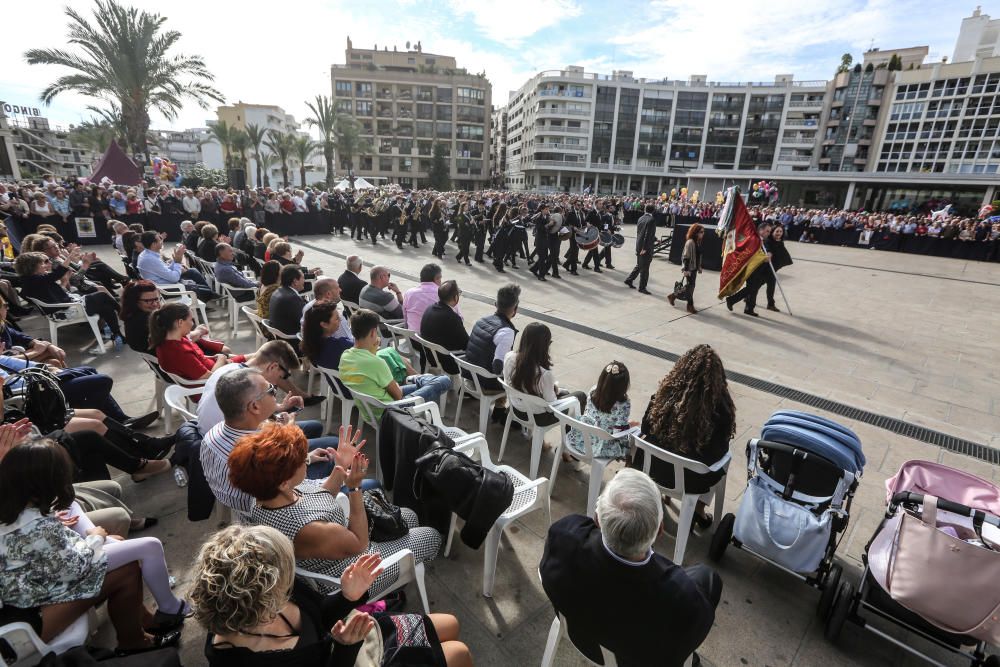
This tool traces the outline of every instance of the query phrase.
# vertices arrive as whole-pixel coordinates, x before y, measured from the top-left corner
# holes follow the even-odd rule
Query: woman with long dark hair
[[[674,292],[668,295],[668,300],[673,307],[675,300],[687,301],[687,312],[694,314],[698,312],[693,303],[693,296],[697,274],[702,273],[702,244],[705,233],[704,227],[699,223],[694,223],[688,229],[682,255],[682,276],[686,282],[685,289],[681,292]]]
[[[340,357],[343,352],[353,346],[353,342],[346,338],[334,337],[340,327],[340,320],[341,316],[337,309],[337,304],[328,302],[317,302],[306,314],[302,331],[302,351],[314,366],[336,370],[339,366]]]
[[[785,231],[783,225],[775,223],[766,242],[766,250],[771,256],[771,264],[775,273],[783,267],[791,265],[793,261],[784,243]],[[774,297],[776,285],[776,276],[772,274],[766,284],[767,309],[776,312],[780,312],[776,305]]]
[[[282,266],[277,260],[269,260],[263,263],[260,276],[260,286],[256,301],[257,305],[257,313],[263,319],[268,319],[269,315],[269,311],[270,299],[273,294],[280,286],[279,277]]]
[[[503,370],[504,381],[516,390],[542,398],[550,403],[569,396],[577,398],[582,412],[587,403],[587,395],[581,391],[570,392],[559,387],[553,372],[550,351],[552,339],[551,331],[546,325],[533,321],[524,328],[517,351],[508,352],[504,359]],[[535,421],[541,426],[553,425],[557,420],[553,415],[547,413],[535,416]]]
[[[728,388],[724,367],[718,355],[709,345],[701,344],[689,350],[679,359],[651,397],[641,424],[643,438],[653,444],[687,458],[712,466],[729,451],[729,443],[735,433],[735,407]],[[721,470],[704,474],[685,472],[685,491],[697,494],[707,493],[726,471]],[[650,476],[660,485],[669,488],[674,486],[673,467],[655,459],[650,466]],[[705,512],[705,504],[698,502],[694,523],[702,529],[711,525],[713,518]],[[642,468],[642,452],[639,451],[633,461],[633,467]]]
[[[122,293],[120,317],[124,325],[126,343],[135,351],[150,354],[154,354],[149,345],[149,323],[150,315],[161,308],[163,302],[157,286],[149,280],[139,280],[128,283]],[[196,343],[206,354],[231,353],[230,348],[215,340],[208,339],[209,330],[207,326],[202,324],[192,330],[188,337],[191,341]]]
[[[154,351],[162,369],[187,380],[200,380],[207,379],[213,371],[230,362],[241,362],[245,360],[245,355],[237,355],[229,357],[222,352],[208,357],[201,348],[188,337],[194,328],[194,318],[189,306],[177,302],[165,305],[151,314],[149,320],[149,348]]]

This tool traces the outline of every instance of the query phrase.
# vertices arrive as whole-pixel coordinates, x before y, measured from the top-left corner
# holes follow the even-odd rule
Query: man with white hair
[[[187,189],[183,198],[182,203],[185,213],[193,220],[197,220],[199,217],[201,209],[201,202],[192,189]]]
[[[369,283],[360,277],[363,266],[362,258],[356,255],[350,255],[346,261],[346,269],[338,279],[338,283],[341,289],[342,294],[341,298],[352,303],[359,303],[361,290]]]
[[[682,568],[651,548],[662,531],[663,506],[659,489],[647,475],[635,469],[623,469],[607,485],[597,501],[596,520],[580,515],[570,515],[551,525],[540,567],[543,588],[559,614],[564,615],[572,643],[593,662],[601,663],[601,646],[612,652],[621,667],[652,665],[681,667],[708,635],[721,594],[722,581],[714,571],[704,565]],[[694,665],[701,664],[695,655]]]

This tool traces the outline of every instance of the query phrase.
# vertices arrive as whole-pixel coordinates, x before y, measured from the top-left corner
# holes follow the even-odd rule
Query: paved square
[[[669,357],[703,341],[712,344],[732,371],[1000,449],[1000,385],[997,381],[1000,265],[834,247],[788,243],[795,263],[779,274],[795,315],[763,311],[757,320],[729,311],[714,298],[718,274],[706,272],[699,281],[695,302],[703,311],[693,316],[666,303],[665,296],[680,270],[659,257],[652,264],[651,296],[640,295],[620,283],[634,261],[629,242],[613,255],[616,270],[538,282],[523,268],[500,276],[489,265],[457,266],[451,245],[443,265],[445,277],[459,280],[466,325],[489,313],[496,288],[505,281],[518,281],[523,289],[519,328],[538,316],[553,328],[554,371],[562,387],[587,390],[610,359],[623,360],[632,374],[633,419],[640,419],[648,398],[672,363],[641,346],[652,347]],[[818,593],[746,554],[731,550],[718,568],[725,586],[714,629],[700,651],[704,665],[906,665],[922,663],[874,636],[848,625],[837,648],[827,643],[814,613]],[[448,559],[440,558],[428,565],[428,585],[432,609],[456,613],[477,665],[538,665],[553,614],[535,575],[547,527],[538,512],[509,528],[499,556],[494,599],[481,597],[482,555],[458,544]],[[868,463],[838,555],[853,581],[858,578],[862,553],[884,511],[884,481],[907,459],[937,460],[999,482],[995,465],[797,403],[783,397],[734,382],[730,384],[737,410],[737,427],[725,509],[734,512],[744,487],[744,448],[773,410],[783,407],[816,411],[853,428],[862,439]],[[217,520],[194,524],[187,522],[185,494],[165,475],[137,487],[122,475],[128,501],[139,512],[161,517],[161,524],[149,533],[163,539],[172,571],[185,587],[188,565],[203,537],[217,526]],[[305,263],[335,277],[344,270],[343,255],[360,254],[366,262],[388,265],[401,289],[407,289],[423,264],[433,260],[429,248],[400,250],[384,243],[377,247],[349,240],[346,235],[292,239],[307,252]],[[115,377],[115,394],[133,415],[149,407],[153,399],[150,373],[129,350],[97,359],[80,355],[88,341],[82,328],[61,329],[60,338],[74,363],[94,365]],[[563,464],[553,493],[553,518],[584,510],[588,468]],[[202,664],[204,634],[188,620],[183,642],[184,664]],[[527,471],[527,442],[514,433],[505,462]],[[685,564],[705,561],[711,530],[690,540]],[[244,319],[239,338],[230,342],[235,351],[250,351],[254,335]],[[564,642],[556,664],[584,664]],[[212,314],[213,333],[228,339],[224,312]],[[476,404],[469,401],[460,424],[474,431]],[[500,428],[492,425],[487,435],[495,456],[499,445]],[[672,555],[673,539],[670,534],[656,545],[663,554]],[[30,331],[47,335],[40,317],[26,321]],[[106,261],[118,262],[112,251],[100,250]],[[543,454],[542,471],[551,464],[551,452]],[[455,403],[451,398],[447,418],[451,422]]]

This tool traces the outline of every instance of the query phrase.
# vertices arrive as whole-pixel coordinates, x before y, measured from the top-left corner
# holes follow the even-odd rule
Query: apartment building
[[[48,119],[36,115],[17,118],[0,119],[0,139],[6,148],[0,154],[6,155],[6,159],[0,157],[0,175],[36,179],[49,172],[63,179],[90,175],[94,163],[99,156],[89,149],[73,144],[70,128],[51,124]]]
[[[394,47],[366,49],[355,48],[348,37],[344,63],[331,66],[332,89],[337,111],[356,117],[370,149],[365,154],[354,156],[354,173],[376,184],[397,183],[406,188],[426,187],[435,143],[442,144],[448,160],[453,187],[472,190],[486,187],[490,181],[491,103],[491,85],[484,75],[471,74],[458,66],[454,57],[423,52],[420,42],[401,51]],[[347,171],[347,157],[338,155],[338,168]]]
[[[168,130],[156,130],[152,131],[156,149],[153,154],[168,158],[177,165],[182,174],[204,162],[202,146],[210,140],[210,136],[206,128],[193,128],[180,131]]]
[[[800,171],[815,165],[819,122],[826,92],[826,81],[795,81],[791,75],[778,75],[773,82],[753,83],[708,82],[705,76],[693,76],[684,81],[642,79],[625,70],[608,75],[592,74],[572,65],[566,69],[541,72],[512,94],[507,105],[507,146],[505,184],[512,189],[526,189],[609,192],[660,192],[686,183],[685,174],[693,169]]]
[[[490,148],[491,187],[502,187],[506,166],[507,120],[507,107],[493,108],[491,113]]]

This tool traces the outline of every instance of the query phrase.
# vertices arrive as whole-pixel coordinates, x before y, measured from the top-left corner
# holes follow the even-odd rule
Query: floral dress
[[[100,592],[107,570],[107,556],[103,551],[103,539],[97,536],[83,537],[61,523],[57,517],[42,515],[36,508],[25,508],[13,524],[0,524],[0,601],[4,605],[29,608],[93,598]]]
[[[628,427],[631,406],[630,401],[626,399],[615,403],[609,412],[598,410],[594,405],[592,400],[588,402],[580,421],[596,426],[609,432],[614,432]],[[615,459],[624,457],[629,449],[629,442],[627,438],[620,439],[592,439],[593,456],[600,458],[608,458]],[[581,454],[585,453],[586,449],[583,439],[583,434],[577,430],[571,430],[568,435],[567,442],[572,449]]]

